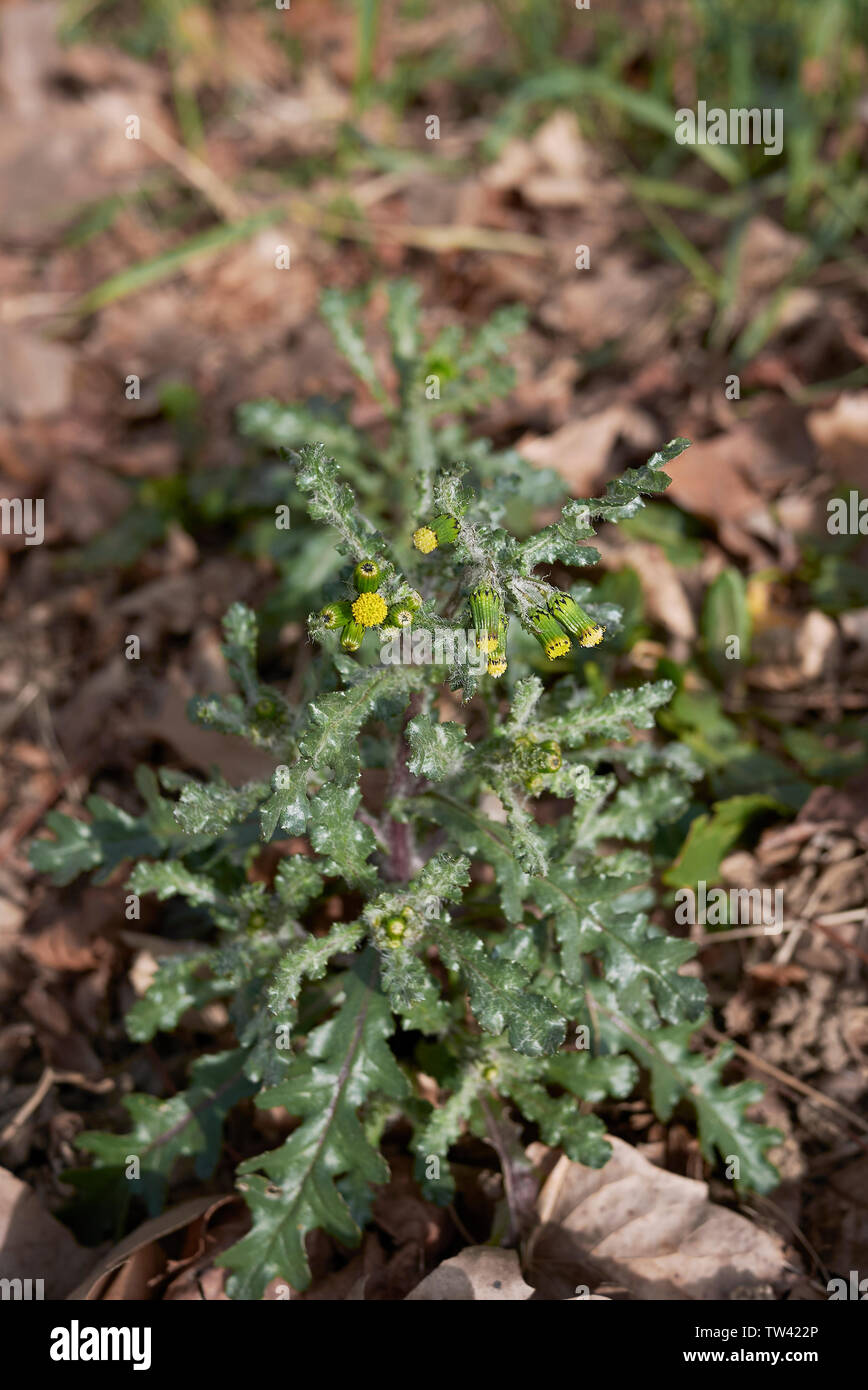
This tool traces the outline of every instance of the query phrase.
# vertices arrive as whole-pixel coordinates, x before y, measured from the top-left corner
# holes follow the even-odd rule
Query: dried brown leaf
[[[548,1298],[569,1298],[580,1284],[595,1286],[605,1279],[627,1288],[634,1298],[672,1300],[728,1298],[740,1286],[770,1283],[782,1292],[788,1278],[783,1242],[736,1212],[710,1202],[707,1184],[656,1168],[631,1146],[613,1137],[613,1156],[603,1168],[595,1171],[562,1157],[546,1183],[539,1199],[540,1222],[528,1252],[529,1275]]]
[[[410,1292],[404,1301],[525,1301],[532,1296],[533,1290],[522,1278],[517,1252],[489,1246],[468,1246],[456,1256],[445,1261]]]
[[[45,1210],[34,1192],[5,1168],[0,1168],[0,1278],[45,1280],[44,1293],[47,1299],[63,1298],[69,1288],[93,1260],[93,1253],[78,1246],[70,1232]]]

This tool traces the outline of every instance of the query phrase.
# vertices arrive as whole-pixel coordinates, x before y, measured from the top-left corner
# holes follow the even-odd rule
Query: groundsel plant
[[[232,1136],[248,1135],[237,1181],[251,1212],[251,1230],[222,1257],[232,1298],[258,1299],[276,1278],[302,1291],[311,1280],[304,1241],[318,1227],[349,1247],[357,1242],[378,1184],[388,1181],[383,1136],[408,1135],[420,1189],[438,1204],[453,1198],[450,1152],[465,1132],[492,1140],[492,1124],[525,1129],[590,1168],[605,1165],[611,1149],[595,1106],[645,1086],[662,1121],[683,1103],[694,1110],[704,1157],[749,1188],[768,1190],[777,1180],[765,1152],[778,1136],[744,1115],[761,1091],[755,1083],[723,1084],[728,1048],[711,1057],[690,1047],[707,1009],[703,985],[684,968],[695,948],[651,923],[654,832],[682,816],[699,771],[685,747],[653,737],[655,712],[673,693],[667,680],[618,688],[584,674],[618,627],[618,609],[550,579],[595,562],[594,525],[627,519],[670,482],[663,468],[688,445],[676,438],[646,463],[609,483],[604,497],[569,500],[551,523],[519,540],[502,522],[500,491],[459,465],[423,477],[418,512],[392,530],[372,522],[321,443],[288,455],[311,521],[327,529],[340,555],[337,576],[308,619],[312,656],[295,702],[257,675],[257,618],[240,604],[226,615],[224,652],[238,693],[195,700],[191,715],[203,725],[247,740],[274,760],[271,780],[232,786],[217,773],[207,783],[175,770],[139,770],[137,785],[146,809],[137,817],[92,796],[89,824],[52,813],[53,838],[34,843],[33,862],[61,883],[88,869],[104,880],[125,860],[137,860],[123,890],[133,904],[144,894],[190,905],[202,926],[194,949],[168,954],[126,1020],[130,1037],[141,1044],[175,1028],[187,1012],[222,1000],[229,1013],[224,1045],[192,1062],[188,1088],[166,1100],[136,1092],[123,1101],[132,1123],[125,1133],[86,1132],[77,1138],[92,1164],[67,1176],[82,1189],[136,1195],[155,1213],[182,1159],[206,1180],[220,1161],[223,1121],[238,1106]],[[443,665],[412,660],[415,641],[458,632],[473,636]],[[244,1117],[252,1105],[285,1115],[283,1143],[268,1148]],[[384,643],[410,636],[410,660],[381,660]]]

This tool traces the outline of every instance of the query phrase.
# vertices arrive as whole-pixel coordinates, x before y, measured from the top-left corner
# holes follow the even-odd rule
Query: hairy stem
[[[408,765],[409,748],[406,737],[407,726],[414,717],[421,712],[424,701],[423,692],[414,692],[404,714],[396,749],[396,754],[387,794],[387,805],[410,795],[415,791],[417,779],[410,773]],[[386,822],[386,836],[390,851],[387,872],[390,879],[399,882],[407,882],[411,876],[414,848],[410,824],[390,816]]]

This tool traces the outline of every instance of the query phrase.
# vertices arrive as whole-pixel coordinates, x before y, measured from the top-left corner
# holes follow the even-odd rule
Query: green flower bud
[[[407,929],[407,923],[403,916],[396,915],[386,919],[383,925],[383,929],[388,939],[396,944],[402,940],[406,933]]]
[[[342,632],[340,641],[343,648],[348,651],[357,651],[360,647],[365,634],[366,628],[360,623],[352,619],[344,628]]]
[[[533,794],[538,794],[544,790],[546,774],[554,773],[561,767],[562,759],[560,744],[554,738],[538,742],[533,735],[524,734],[515,738],[512,743],[515,758],[518,765],[517,771],[526,789]]]
[[[334,629],[344,626],[352,618],[351,604],[348,600],[334,602],[327,605],[319,612],[325,628]]]
[[[356,565],[353,578],[356,589],[360,594],[376,590],[382,577],[383,571],[376,561],[368,559],[363,561]]]
[[[562,754],[560,745],[556,740],[550,739],[542,742],[539,746],[539,752],[541,756],[541,763],[544,770],[554,772],[560,769],[562,762]]]
[[[454,542],[460,532],[460,524],[457,519],[448,515],[441,515],[420,527],[413,533],[413,545],[423,554],[428,554],[440,545]]]
[[[549,660],[555,660],[566,655],[570,648],[570,639],[547,610],[541,609],[535,611],[530,615],[531,631],[542,647]]]
[[[406,601],[395,605],[389,610],[387,625],[403,628],[409,627],[413,621],[415,610],[408,605]]]
[[[576,637],[582,647],[596,646],[602,640],[605,629],[594,621],[568,594],[560,593],[550,597],[548,601],[548,609],[564,629]]]
[[[473,622],[477,637],[477,644],[481,651],[494,654],[498,650],[502,609],[500,598],[496,591],[489,585],[480,585],[470,594],[469,603]]]

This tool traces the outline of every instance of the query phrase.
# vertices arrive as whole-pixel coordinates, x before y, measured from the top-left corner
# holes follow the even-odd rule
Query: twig
[[[154,122],[143,122],[141,130],[141,141],[180,174],[182,178],[198,191],[223,220],[231,222],[245,217],[250,211],[243,199],[213,171],[206,162],[182,146],[166,131]]]
[[[815,1268],[821,1275],[824,1283],[828,1283],[830,1275],[817,1251],[801,1229],[777,1203],[759,1193],[754,1193],[751,1200],[759,1203],[759,1210],[752,1206],[745,1203],[741,1204],[742,1210],[756,1216],[762,1220],[762,1207],[770,1209],[771,1215],[787,1228],[800,1242],[812,1260]]]
[[[840,949],[854,955],[865,964],[868,965],[868,953],[852,943],[844,940],[830,927],[819,920],[812,924]]]
[[[690,938],[699,950],[711,945],[717,945],[736,940],[749,939],[764,937],[777,938],[782,934],[793,930],[804,925],[800,920],[782,923],[780,928],[772,932],[765,926],[757,926],[727,929],[716,932],[706,932]]]
[[[823,915],[811,921],[801,918],[783,922],[778,930],[772,931],[763,925],[701,933],[691,939],[699,949],[714,944],[721,944],[731,941],[764,937],[775,938],[798,929],[801,933],[807,927],[815,927],[827,934],[837,945],[858,955],[868,964],[868,954],[837,936],[830,928],[868,920],[868,909],[856,909]]]
[[[781,1085],[805,1095],[815,1103],[835,1112],[850,1124],[863,1132],[868,1134],[868,1123],[858,1114],[799,1079],[790,1075],[708,1024],[704,1030],[707,1035],[718,1043],[728,1043],[739,1056],[774,1078]]]
[[[468,1244],[472,1246],[476,1244],[477,1240],[467,1228],[459,1216],[455,1208],[454,1203],[450,1203],[446,1209],[459,1232]]]
[[[138,263],[107,278],[79,297],[71,297],[61,316],[83,317],[164,280],[177,273],[189,262],[211,256],[277,223],[310,227],[320,238],[329,236],[367,243],[380,239],[438,254],[467,250],[542,258],[549,254],[550,247],[543,238],[496,229],[459,225],[414,226],[371,222],[334,213],[312,201],[295,198],[290,202],[271,206],[250,215],[194,235],[181,244],[146,261]]]
[[[91,1079],[77,1072],[56,1071],[50,1066],[45,1068],[34,1090],[0,1132],[0,1146],[5,1146],[15,1135],[38,1108],[52,1087],[57,1084],[70,1084],[97,1094],[104,1093],[114,1088],[115,1083],[111,1078]]]

